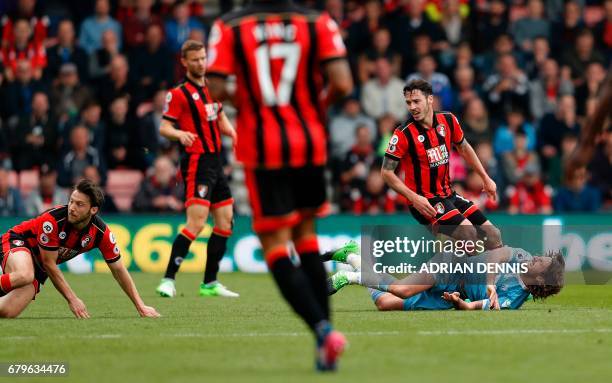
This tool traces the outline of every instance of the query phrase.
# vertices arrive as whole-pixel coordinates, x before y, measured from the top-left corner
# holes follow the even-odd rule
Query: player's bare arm
[[[78,318],[85,319],[90,317],[90,316],[84,303],[78,298],[65,279],[57,264],[58,255],[58,251],[48,251],[40,248],[41,256],[42,254],[43,266],[47,274],[55,287],[67,301],[72,312]]]
[[[139,294],[131,276],[121,261],[118,261],[108,264],[108,266],[113,276],[123,290],[133,303],[141,317],[159,317],[160,315],[155,308],[145,305]]]
[[[418,211],[426,217],[431,218],[435,217],[437,213],[426,198],[417,194],[405,185],[405,183],[394,173],[400,161],[385,156],[383,159],[383,163],[381,172],[384,182],[395,191],[409,200]]]
[[[327,63],[324,67],[324,72],[328,82],[328,86],[325,91],[326,95],[325,97],[326,105],[330,105],[334,104],[351,93],[353,89],[353,80],[348,62],[344,59],[337,59]]]
[[[443,299],[453,304],[454,308],[458,310],[482,310],[484,305],[487,304],[486,300],[482,300],[470,302],[467,302],[462,299],[459,292],[454,292],[450,293],[445,291],[442,296]]]
[[[226,115],[224,111],[221,111],[219,115],[219,126],[221,134],[222,134],[231,138],[233,142],[233,146],[236,146],[237,140],[237,133],[228,117]]]
[[[496,192],[497,188],[495,182],[489,177],[484,168],[482,164],[478,158],[474,150],[467,140],[463,138],[463,141],[455,146],[457,150],[467,163],[481,178],[483,182],[483,189],[488,195],[491,200],[495,201],[497,198]]]
[[[187,147],[191,146],[197,137],[193,133],[181,130],[174,127],[172,122],[162,119],[160,127],[160,134],[167,139],[175,141],[179,141],[182,145]]]

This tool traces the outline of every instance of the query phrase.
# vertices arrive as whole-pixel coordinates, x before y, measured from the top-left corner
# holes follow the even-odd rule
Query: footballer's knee
[[[471,224],[462,224],[458,226],[453,233],[453,237],[456,239],[466,241],[471,241],[476,242],[478,239],[478,234],[476,228]]]
[[[19,312],[8,307],[0,307],[0,318],[7,318],[5,319],[16,318],[19,314]]]
[[[480,228],[485,232],[486,240],[486,245],[487,249],[494,249],[503,246],[501,235],[501,231],[495,226],[489,223],[490,224],[483,224]]]
[[[387,297],[383,296],[376,300],[375,304],[379,312],[380,311],[390,311],[395,309],[395,305],[393,303],[393,299],[389,299],[389,297]]]

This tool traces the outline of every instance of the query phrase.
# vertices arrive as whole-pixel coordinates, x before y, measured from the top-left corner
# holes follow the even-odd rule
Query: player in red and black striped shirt
[[[0,317],[16,317],[23,311],[39,291],[48,276],[58,291],[62,294],[67,301],[71,310],[77,318],[90,318],[86,306],[71,289],[57,265],[65,262],[81,254],[98,248],[116,280],[134,304],[142,317],[158,317],[159,315],[153,307],[146,306],[140,297],[132,280],[123,263],[119,261],[121,257],[119,246],[111,230],[97,214],[104,197],[100,188],[87,180],[82,180],[71,194],[69,204],[51,209],[35,218],[24,222],[14,227],[0,237]]]
[[[203,281],[200,286],[199,295],[204,296],[215,296],[238,297],[238,294],[231,291],[217,281],[218,265],[226,251],[227,241],[232,232],[233,212],[233,200],[226,176],[223,171],[221,154],[221,134],[231,137],[236,143],[236,132],[223,110],[222,105],[211,97],[205,79],[207,57],[204,43],[188,39],[183,45],[181,51],[181,63],[186,69],[186,81],[167,93],[166,104],[160,129],[161,135],[172,140],[178,140],[184,147],[181,159],[181,170],[185,187],[186,224],[174,241],[165,275],[156,290],[163,297],[174,297],[176,293],[174,282],[176,274],[192,243],[202,230],[211,210],[215,224],[207,245],[207,259]]]
[[[396,129],[390,140],[383,163],[382,175],[388,185],[401,195],[408,199],[413,216],[422,224],[429,226],[433,230],[462,240],[476,240],[478,236],[474,225],[483,231],[486,238],[486,247],[493,248],[501,246],[501,239],[499,231],[472,202],[457,194],[450,185],[449,166],[450,151],[453,145],[468,164],[476,171],[483,181],[483,189],[491,199],[496,199],[496,184],[487,174],[471,146],[466,140],[458,120],[452,113],[434,111],[432,89],[431,85],[423,80],[413,80],[404,87],[404,96],[411,115],[408,121]],[[404,182],[394,173],[399,164],[405,176]]]
[[[253,228],[261,240],[267,264],[286,300],[307,323],[316,335],[318,348],[318,368],[325,370],[333,369],[344,342],[341,334],[331,331],[325,269],[321,261],[315,227],[315,216],[326,208],[326,186],[324,174],[327,142],[324,117],[326,106],[352,91],[352,80],[345,57],[346,51],[336,23],[327,15],[295,6],[291,1],[268,1],[252,1],[242,10],[228,14],[215,22],[209,37],[209,63],[208,72],[212,95],[220,98],[227,97],[224,78],[236,74],[236,90],[233,104],[238,108],[238,130],[237,159],[244,164],[253,218]],[[302,260],[298,268],[290,261],[287,243],[292,240]],[[329,86],[324,90],[324,74]]]

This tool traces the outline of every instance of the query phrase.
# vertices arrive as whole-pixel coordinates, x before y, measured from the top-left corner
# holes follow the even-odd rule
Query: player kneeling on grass
[[[370,294],[378,309],[382,311],[397,310],[440,310],[454,308],[464,310],[519,309],[531,294],[534,299],[542,299],[560,292],[564,284],[564,274],[565,262],[561,253],[557,252],[541,256],[533,256],[523,249],[504,247],[486,252],[481,255],[468,258],[468,262],[478,262],[502,264],[502,263],[513,264],[526,263],[525,273],[476,274],[461,275],[453,274],[442,276],[434,274],[412,274],[401,281],[387,274],[381,274],[379,283],[369,287]],[[355,261],[347,262],[350,258],[343,260],[340,252],[336,252],[330,259],[351,264],[356,271],[339,271],[328,280],[329,291],[331,295],[350,284],[362,284],[360,269],[355,267]],[[488,284],[494,281],[494,289]]]
[[[134,304],[141,317],[160,317],[159,313],[152,307],[145,305],[140,296],[128,271],[120,260],[120,251],[113,234],[104,222],[97,214],[104,199],[104,194],[100,188],[88,180],[82,180],[76,186],[70,197],[68,205],[59,206],[49,210],[37,217],[19,224],[0,237],[0,317],[9,318],[17,317],[21,313],[40,290],[40,286],[49,277],[56,288],[67,301],[71,310],[77,318],[89,318],[90,316],[85,305],[68,284],[58,266],[82,253],[98,248],[118,283]]]

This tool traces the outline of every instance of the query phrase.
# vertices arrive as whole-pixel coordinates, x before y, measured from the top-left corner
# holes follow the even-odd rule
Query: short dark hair
[[[412,80],[406,84],[403,90],[404,95],[410,94],[413,90],[420,90],[426,97],[432,95],[433,95],[432,85],[428,82],[422,79],[416,79]]]
[[[564,285],[565,260],[560,250],[555,252],[551,252],[543,256],[551,257],[551,263],[547,269],[542,275],[544,283],[536,285],[526,285],[527,289],[531,294],[534,300],[538,299],[542,300],[550,296],[560,292]]]
[[[186,57],[187,53],[190,51],[198,51],[205,48],[205,46],[202,42],[194,40],[187,40],[182,44],[181,49],[181,55],[182,57]]]
[[[90,200],[92,207],[101,207],[104,203],[105,198],[104,193],[100,187],[90,180],[86,179],[82,179],[84,180],[79,181],[75,187],[75,191],[76,190],[88,196]]]

